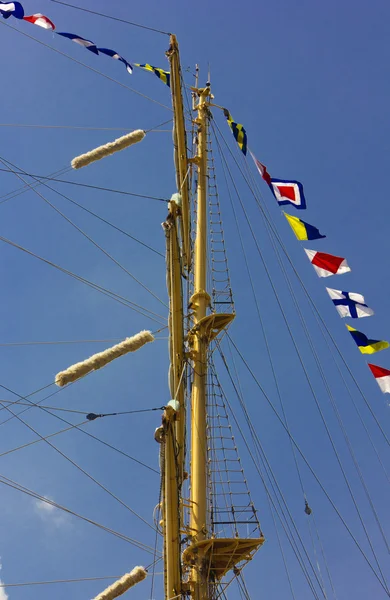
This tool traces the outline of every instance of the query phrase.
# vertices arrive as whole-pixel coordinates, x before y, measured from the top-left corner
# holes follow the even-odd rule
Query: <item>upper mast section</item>
[[[190,241],[190,214],[189,191],[189,166],[187,154],[186,132],[185,127],[184,113],[181,84],[181,74],[179,50],[177,39],[175,35],[171,33],[170,40],[170,46],[166,54],[169,60],[171,69],[171,91],[172,97],[174,125],[173,130],[174,156],[177,178],[177,188],[182,197],[181,221],[182,259],[184,267],[189,271],[191,262]]]

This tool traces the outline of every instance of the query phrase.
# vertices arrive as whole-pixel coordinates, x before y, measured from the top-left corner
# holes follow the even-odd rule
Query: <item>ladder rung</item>
[[[238,521],[234,520],[232,521],[212,521],[212,524],[215,525],[223,525],[221,524],[230,525],[245,524],[249,525],[253,525],[255,523],[248,521]]]

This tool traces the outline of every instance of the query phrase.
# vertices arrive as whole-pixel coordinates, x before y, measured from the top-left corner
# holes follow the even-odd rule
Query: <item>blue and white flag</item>
[[[329,288],[326,289],[336,308],[336,309],[341,317],[360,318],[372,316],[375,312],[365,304],[365,299],[361,294],[337,290]]]
[[[23,19],[24,15],[24,10],[22,6],[19,2],[6,2],[0,1],[0,12],[5,20],[11,16],[15,16],[14,17],[19,19]]]
[[[107,48],[97,48],[98,52],[101,53],[105,54],[123,63],[126,67],[127,73],[132,74],[133,73],[133,69],[132,65],[121,56],[119,54],[112,50]]]
[[[91,41],[85,39],[77,35],[71,33],[57,32],[56,32],[58,36],[59,35],[63,37],[67,38],[84,47],[88,50],[92,52],[97,55],[99,54],[98,50],[95,44]]]

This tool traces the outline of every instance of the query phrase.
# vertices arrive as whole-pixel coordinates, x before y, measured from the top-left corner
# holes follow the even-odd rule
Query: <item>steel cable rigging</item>
[[[157,314],[127,299],[120,295],[105,288],[82,277],[38,255],[18,244],[0,235],[0,241],[10,245],[49,265],[86,285],[119,303],[152,320],[160,324],[165,324],[164,321],[165,317]]]
[[[327,381],[319,358],[308,330],[303,316],[291,285],[282,263],[276,247],[274,245],[274,249],[278,259],[279,265],[284,275],[297,312],[320,374],[329,398],[353,461],[381,534],[385,544],[388,550],[386,538],[374,505],[352,447],[347,433],[344,424],[343,424],[329,385]],[[316,395],[309,380],[308,381],[314,398],[323,423],[327,432],[343,475],[345,481],[349,490],[363,528],[365,532],[370,546],[385,583],[385,578],[379,563],[369,535],[356,502],[344,468],[340,460],[339,455],[335,446]],[[292,340],[304,371],[306,372],[301,356],[284,312],[271,279],[271,276],[262,257],[261,258],[269,279]],[[303,488],[303,484],[293,448],[293,453],[296,466],[305,501],[307,501],[306,495]],[[242,202],[236,189],[238,196],[249,226],[249,220]],[[282,400],[279,394],[283,415],[287,425],[286,416]],[[251,227],[251,232],[256,244],[258,251],[261,257],[260,250]],[[273,243],[273,239],[269,232],[271,243]]]
[[[388,587],[374,547],[352,489],[338,452],[321,408],[319,402],[295,339],[274,285],[268,268],[264,260],[254,233],[253,228],[237,190],[238,198],[253,239],[265,270],[284,320],[294,346],[316,405],[341,471],[367,539],[383,581],[385,589],[389,593]],[[354,455],[344,427],[342,426],[342,431],[345,438],[354,463],[374,514],[377,523],[383,538],[387,544],[385,536],[371,498]],[[321,365],[310,338],[308,338],[309,343],[319,369],[333,407],[340,425],[340,418],[331,395],[329,387],[324,377]],[[309,335],[303,320],[303,325],[306,336]],[[302,322],[302,315],[298,309],[298,313]],[[295,297],[293,299],[297,307]],[[224,158],[225,164],[227,160]]]
[[[50,45],[45,43],[38,39],[10,25],[0,21],[0,24],[11,29],[20,34],[57,53],[80,65],[112,82],[113,82],[143,98],[148,100],[172,112],[172,108],[163,104],[152,98],[125,84],[86,64],[57,49]]]
[[[45,196],[35,189],[32,189],[39,197],[81,234],[112,261],[122,270],[166,308],[166,304],[144,284],[138,279],[101,246],[96,242],[61,211],[46,198]],[[75,204],[80,205],[76,203],[45,183],[43,183],[44,186]],[[20,168],[4,158],[0,157],[0,162],[6,166],[6,163],[20,170]],[[15,173],[16,176],[23,182],[28,185],[29,185],[23,177]],[[87,209],[82,208],[88,212],[92,212]]]
[[[246,360],[230,336],[228,336],[235,350],[257,386],[280,423],[292,441],[296,449],[313,476],[316,481],[346,530],[362,556],[381,586],[387,593],[386,589],[373,566],[356,538],[327,491],[318,476],[301,449],[287,428],[283,420],[280,416],[270,399],[263,388]],[[257,435],[254,431],[254,435],[257,436]]]
[[[48,498],[39,494],[28,488],[0,474],[0,484],[7,486],[52,506],[58,509],[76,517],[97,527],[116,537],[125,541],[141,550],[153,555],[154,553],[152,548],[136,540],[107,527],[72,510],[51,500]]]
[[[54,450],[83,474],[92,481],[99,487],[141,521],[154,531],[155,527],[153,526],[127,504],[90,474],[78,464],[53,444],[46,438],[42,436],[39,432],[18,415],[12,411],[9,407],[3,407],[15,417],[31,431]]]
[[[365,403],[366,406],[384,438],[387,444],[390,446],[390,442],[369,403],[365,395],[338,347],[330,331],[321,315],[311,297],[294,264],[291,259],[283,242],[270,219],[259,202],[251,185],[231,150],[217,124],[215,122],[215,125],[228,150],[228,151],[240,172],[250,191],[253,196],[260,211],[274,235],[284,254],[299,282],[309,302],[323,326],[333,344],[335,350],[348,371]]]

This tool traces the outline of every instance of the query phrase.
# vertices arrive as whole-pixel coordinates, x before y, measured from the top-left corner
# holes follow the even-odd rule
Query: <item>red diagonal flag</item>
[[[307,249],[304,249],[308,257],[319,277],[325,277],[337,274],[342,274],[351,271],[351,270],[345,258],[340,257],[325,253]]]
[[[257,159],[251,151],[250,152],[250,153],[255,164],[261,176],[267,183],[269,186],[271,183],[271,178],[269,174],[265,165],[264,165],[259,161]]]
[[[53,22],[47,17],[40,13],[36,13],[30,16],[26,16],[25,15],[24,20],[48,30],[55,30],[55,26]]]
[[[383,393],[390,393],[390,370],[368,363],[368,365],[380,388]]]

